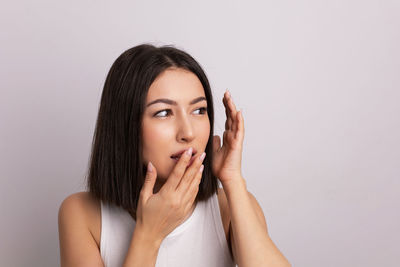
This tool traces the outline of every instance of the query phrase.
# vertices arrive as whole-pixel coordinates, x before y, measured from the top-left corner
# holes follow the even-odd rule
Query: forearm
[[[156,241],[142,232],[140,228],[136,227],[133,234],[128,252],[127,252],[123,266],[124,267],[153,267],[155,266],[158,253],[161,243],[161,241]]]
[[[236,260],[239,267],[258,266],[264,266],[268,267],[277,266],[291,266],[290,264],[271,240],[268,234],[264,219],[260,219],[254,206],[247,190],[245,180],[241,178],[236,180],[237,182],[223,185],[228,201],[231,217],[231,221],[232,231],[235,242]]]

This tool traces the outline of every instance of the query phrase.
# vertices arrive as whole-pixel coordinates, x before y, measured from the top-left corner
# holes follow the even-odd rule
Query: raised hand
[[[223,134],[223,143],[221,147],[221,139],[217,134],[213,138],[213,160],[212,167],[214,175],[219,178],[222,184],[228,183],[234,180],[241,178],[241,167],[242,151],[244,135],[244,122],[242,112],[236,110],[236,107],[229,92],[226,91],[222,100],[225,107],[226,119],[225,126],[225,130]]]
[[[205,157],[205,153],[196,157],[192,164],[188,168],[192,153],[191,149],[183,153],[167,180],[159,191],[153,195],[153,190],[157,175],[156,169],[150,162],[148,166],[145,181],[140,193],[137,211],[136,227],[145,233],[148,237],[160,242],[179,225],[181,224],[190,211],[197,195],[204,167],[202,163]]]

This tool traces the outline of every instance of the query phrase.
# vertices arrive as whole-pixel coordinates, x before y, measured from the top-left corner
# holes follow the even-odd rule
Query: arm
[[[220,179],[226,194],[231,218],[230,233],[233,255],[240,267],[265,266],[290,266],[290,264],[273,243],[269,236],[264,216],[261,208],[255,199],[247,190],[245,181],[241,174],[241,165],[244,134],[244,120],[241,112],[237,110],[230,93],[226,91],[222,100],[225,107],[226,118],[225,129],[223,136],[223,144],[221,148],[221,138],[218,136],[214,136],[213,145],[214,158],[213,159],[213,174]]]
[[[95,266],[104,267],[99,250],[99,249],[88,227],[86,213],[87,215],[87,199],[83,193],[75,193],[64,200],[59,208],[58,217],[58,221],[60,252],[60,265],[63,267],[73,267]]]
[[[73,267],[95,266],[104,267],[98,246],[88,227],[88,222],[87,215],[90,209],[95,208],[90,203],[90,198],[85,191],[80,193],[76,193],[66,198],[62,203],[59,209],[58,219],[60,250],[60,262],[62,267]],[[130,247],[125,258],[124,267],[133,267],[137,266],[144,267],[155,266],[157,255],[161,242],[151,241],[156,239],[149,239],[150,235],[145,235],[140,226],[136,226],[131,241]]]
[[[124,262],[123,267],[155,267],[157,257],[161,242],[155,241],[143,232],[139,225],[137,226],[134,231],[131,241],[131,243]]]
[[[140,193],[137,211],[136,224],[129,249],[126,256],[123,267],[155,267],[159,249],[164,238],[180,224],[188,214],[195,200],[201,180],[203,168],[201,167],[205,154],[197,156],[193,164],[186,169],[190,161],[192,153],[191,148],[180,157],[171,174],[158,193],[154,194],[154,186],[157,175],[156,169],[149,161],[145,181]]]
[[[231,233],[232,247],[234,257],[239,267],[258,266],[291,266],[287,259],[281,253],[272,241],[268,234],[267,226],[261,208],[255,199],[247,190],[245,181],[242,177],[234,182],[222,185],[226,194],[231,216],[231,225],[232,229]]]

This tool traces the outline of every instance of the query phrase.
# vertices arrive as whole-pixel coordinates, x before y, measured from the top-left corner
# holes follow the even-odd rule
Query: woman
[[[223,100],[227,116],[222,147],[219,136],[213,136],[213,124],[214,120],[212,94],[208,80],[200,65],[187,53],[171,46],[156,47],[149,44],[142,44],[126,51],[115,61],[108,74],[104,87],[94,136],[88,176],[88,192],[80,192],[67,197],[60,206],[59,217],[60,256],[62,266],[197,266],[218,267],[239,265],[244,266],[291,266],[269,237],[263,212],[254,196],[247,191],[245,181],[241,174],[241,158],[244,133],[244,124],[241,112],[237,111],[229,92],[225,93]],[[218,187],[218,179],[223,187]]]

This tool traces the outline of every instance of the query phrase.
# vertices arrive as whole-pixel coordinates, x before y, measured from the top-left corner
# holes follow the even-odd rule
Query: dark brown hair
[[[128,211],[135,217],[140,191],[143,184],[146,171],[141,154],[142,148],[141,131],[142,115],[144,111],[147,94],[150,86],[157,77],[168,68],[182,68],[195,74],[202,84],[207,100],[207,111],[210,123],[210,135],[205,151],[207,155],[204,161],[204,169],[196,201],[206,200],[217,191],[218,184],[217,179],[212,173],[212,144],[214,117],[212,92],[208,80],[202,68],[196,60],[187,53],[170,45],[156,47],[150,44],[142,44],[127,50],[119,56],[113,64],[107,76],[102,93],[96,125],[93,138],[91,154],[88,166],[87,189],[93,196],[105,203],[114,204]]]

